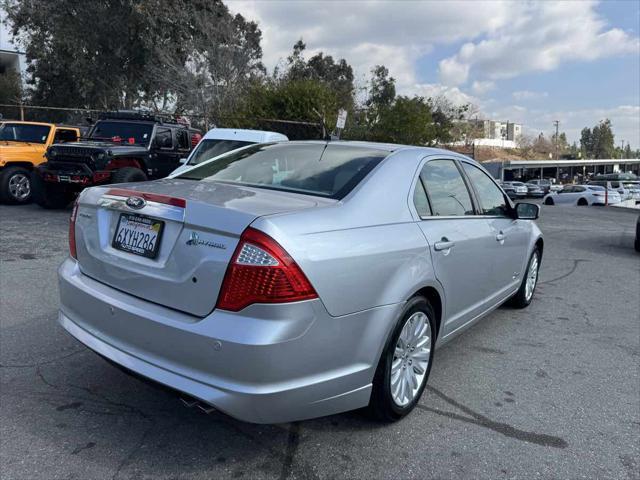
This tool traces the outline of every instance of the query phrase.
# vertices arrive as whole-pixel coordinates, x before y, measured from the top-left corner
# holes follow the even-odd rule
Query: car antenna
[[[332,139],[332,136],[327,134],[328,129],[327,129],[325,120],[324,115],[320,114],[316,108],[312,108],[313,112],[319,117],[321,123],[323,140],[325,140],[325,144],[319,157],[318,162],[322,161],[323,156],[329,144]]]

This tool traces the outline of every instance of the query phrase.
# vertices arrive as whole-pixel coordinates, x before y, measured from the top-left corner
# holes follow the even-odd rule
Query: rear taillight
[[[264,233],[250,227],[243,232],[226,272],[218,299],[217,308],[233,311],[238,311],[254,303],[285,303],[317,298],[317,294],[307,278],[297,264],[283,248],[273,239]]]
[[[69,222],[69,253],[72,258],[77,259],[77,254],[75,233],[75,229],[76,219],[78,207],[78,202],[77,199],[74,203],[72,211]]]

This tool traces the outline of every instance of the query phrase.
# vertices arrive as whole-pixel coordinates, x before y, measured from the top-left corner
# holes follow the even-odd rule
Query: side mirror
[[[540,206],[536,204],[530,203],[517,203],[515,207],[516,215],[516,219],[532,220],[536,220],[539,216],[540,210]]]
[[[186,164],[187,160],[187,158],[180,158],[179,161],[180,164]]]

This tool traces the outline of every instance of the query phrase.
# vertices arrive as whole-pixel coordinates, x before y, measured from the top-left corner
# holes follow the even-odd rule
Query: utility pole
[[[559,121],[557,120],[553,122],[555,126],[556,131],[555,136],[555,146],[556,160],[560,159],[559,158]]]
[[[622,160],[624,153],[624,140],[621,140],[621,148],[620,157]]]

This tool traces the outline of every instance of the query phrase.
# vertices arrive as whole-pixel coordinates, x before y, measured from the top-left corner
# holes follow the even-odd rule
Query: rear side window
[[[474,214],[471,198],[463,179],[455,163],[450,160],[433,160],[426,163],[421,173],[421,176],[431,201],[432,214],[436,216],[461,216]]]
[[[479,168],[473,165],[463,162],[462,164],[465,171],[474,186],[479,198],[481,214],[495,216],[506,216],[508,213],[507,204],[503,193],[488,175]]]
[[[296,192],[339,199],[345,196],[378,164],[390,153],[390,151],[327,143],[302,144],[287,143],[257,144],[238,151],[231,152],[212,162],[204,163],[176,178],[204,181],[218,181],[269,189]]]
[[[210,159],[231,151],[240,148],[256,143],[247,141],[233,140],[205,139],[199,143],[197,148],[192,155],[189,161],[188,165],[196,165]]]
[[[425,189],[422,183],[421,179],[418,179],[414,192],[413,198],[415,207],[420,217],[431,216],[431,211]]]
[[[178,129],[180,130],[176,130],[176,137],[178,148],[178,149],[185,150],[189,150],[190,148],[190,141],[188,133],[186,129]]]

